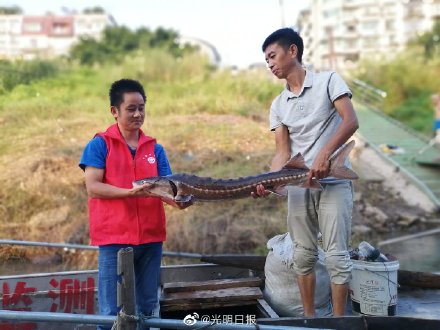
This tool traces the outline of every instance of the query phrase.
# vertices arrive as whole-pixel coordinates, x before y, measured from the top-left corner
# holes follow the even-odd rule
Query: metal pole
[[[37,242],[33,241],[29,241],[11,240],[1,239],[0,241],[0,245],[3,244],[15,245],[30,246],[50,247],[54,247],[68,249],[79,249],[98,250],[98,246],[93,246],[77,244],[61,243]]]
[[[115,316],[92,315],[86,314],[53,313],[49,312],[36,312],[20,311],[0,310],[0,320],[16,322],[43,322],[66,323],[71,323],[95,325],[112,325],[115,320]],[[289,326],[263,325],[223,323],[215,324],[217,323],[198,321],[192,325],[187,325],[181,320],[153,318],[143,320],[144,325],[151,327],[175,329],[181,329],[192,330],[199,329],[232,330],[254,330],[258,329],[263,330],[310,330],[310,328]],[[326,329],[320,328],[320,330],[330,330]]]
[[[162,254],[163,256],[170,257],[185,258],[189,258],[200,259],[202,256],[202,254],[197,253],[181,252],[163,251]]]
[[[68,249],[79,249],[94,250],[98,250],[98,246],[93,246],[77,244],[63,243],[38,242],[34,241],[10,240],[4,239],[0,239],[0,245],[4,244],[7,245],[14,245],[31,246],[48,247]],[[162,255],[165,256],[170,257],[187,258],[191,258],[200,259],[203,255],[196,253],[167,251],[163,251]]]
[[[246,324],[224,323],[217,323],[202,321],[197,321],[196,323],[189,325],[185,324],[182,320],[162,319],[158,318],[151,318],[143,322],[144,325],[151,327],[175,329],[183,329],[187,330],[190,329],[194,330],[198,329],[231,330],[298,330],[310,330],[310,328],[290,326],[276,325],[268,325]],[[313,330],[329,330],[331,329],[315,328]]]
[[[112,325],[117,317],[113,316],[96,315],[84,314],[57,313],[47,312],[30,312],[20,311],[0,310],[0,320],[7,320],[15,322],[43,322],[66,323],[91,324],[92,325]]]
[[[117,285],[117,299],[118,305],[122,310],[118,313],[117,326],[117,330],[136,330],[137,325],[136,311],[135,283],[134,264],[134,256],[133,249],[129,247],[129,248],[120,249],[118,252],[118,261],[117,270],[118,274],[121,278],[121,281]]]

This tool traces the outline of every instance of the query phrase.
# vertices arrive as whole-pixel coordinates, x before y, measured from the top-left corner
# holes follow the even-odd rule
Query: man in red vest
[[[111,113],[117,122],[104,132],[96,134],[85,148],[79,165],[85,172],[85,179],[88,197],[91,244],[99,246],[98,270],[98,296],[100,315],[116,315],[118,311],[117,302],[117,254],[120,248],[132,247],[134,252],[134,262],[137,312],[146,315],[151,315],[158,305],[157,290],[160,283],[160,268],[163,242],[166,238],[164,206],[160,198],[149,196],[147,191],[132,188],[133,181],[147,177],[172,175],[171,169],[164,148],[155,139],[144,134],[140,127],[144,124],[146,98],[143,86],[136,80],[123,79],[113,82],[109,92]],[[104,327],[98,327],[98,329],[111,329]]]

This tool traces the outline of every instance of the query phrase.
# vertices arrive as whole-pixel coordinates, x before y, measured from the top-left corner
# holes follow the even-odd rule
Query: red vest
[[[165,222],[165,215],[162,201],[158,198],[132,197],[116,199],[88,198],[89,210],[91,245],[122,244],[129,244],[136,245],[153,242],[161,242],[166,239]],[[154,153],[155,139],[147,136],[141,131],[134,160],[116,123],[108,128],[106,132],[96,134],[104,138],[108,149],[103,182],[122,188],[132,188],[132,182],[139,179],[158,175],[156,159]]]

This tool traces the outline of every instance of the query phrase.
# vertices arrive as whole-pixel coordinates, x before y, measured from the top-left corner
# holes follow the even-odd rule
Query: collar
[[[286,84],[283,92],[287,100],[294,98],[297,98],[303,94],[305,88],[309,88],[312,87],[313,83],[314,74],[312,71],[305,69],[306,73],[302,88],[299,94],[296,94],[292,92],[288,89],[288,85]]]
[[[115,124],[111,125],[106,131],[106,132],[109,137],[117,139],[125,142],[125,140],[122,135],[116,122]],[[139,129],[139,145],[145,142],[151,141],[156,139],[145,135],[141,129]]]

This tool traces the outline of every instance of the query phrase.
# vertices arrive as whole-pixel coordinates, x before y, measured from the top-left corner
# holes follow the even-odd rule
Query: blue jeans
[[[98,269],[98,296],[99,310],[101,315],[116,315],[119,311],[117,304],[117,284],[118,280],[117,269],[117,254],[120,249],[129,247],[133,248],[134,258],[135,287],[136,295],[136,305],[137,313],[141,313],[145,315],[151,315],[158,303],[158,288],[160,284],[160,270],[162,251],[162,242],[156,242],[139,245],[134,245],[116,244],[99,246]],[[104,330],[110,330],[111,327],[98,326],[97,329]]]

